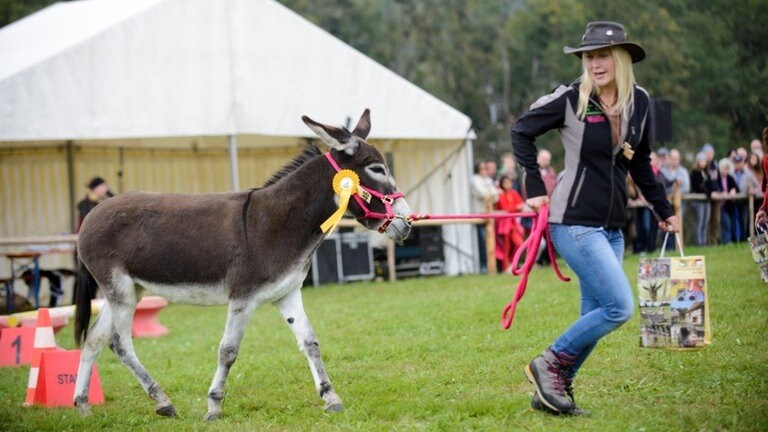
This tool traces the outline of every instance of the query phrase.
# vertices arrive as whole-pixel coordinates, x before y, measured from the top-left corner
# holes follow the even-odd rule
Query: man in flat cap
[[[87,215],[97,204],[113,195],[104,179],[100,177],[93,177],[87,185],[89,190],[88,194],[77,204],[78,212],[77,230],[78,233],[84,219]]]

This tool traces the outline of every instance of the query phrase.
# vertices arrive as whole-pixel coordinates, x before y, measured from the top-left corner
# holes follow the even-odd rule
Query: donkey
[[[409,207],[378,150],[365,141],[370,129],[370,113],[366,109],[353,131],[320,124],[303,115],[302,120],[330,149],[324,156],[313,144],[268,180],[264,187],[243,192],[193,195],[146,193],[126,193],[107,200],[97,206],[84,220],[78,239],[79,271],[75,331],[75,340],[82,348],[73,403],[84,416],[90,413],[88,394],[93,363],[107,340],[110,348],[130,370],[156,405],[156,414],[171,417],[178,415],[171,401],[143,366],[134,352],[131,336],[132,319],[139,295],[146,289],[171,301],[204,305],[229,304],[224,334],[219,346],[217,368],[207,395],[208,409],[203,419],[214,420],[221,417],[227,377],[236,358],[246,325],[256,308],[266,303],[274,304],[294,334],[300,350],[307,358],[316,389],[329,413],[344,408],[324,368],[317,338],[304,311],[300,289],[309,271],[311,256],[325,237],[319,226],[338,209],[338,197],[331,184],[337,171],[347,169],[357,173],[362,190],[349,203],[347,212],[366,228],[383,232],[396,241],[406,239],[411,228]],[[106,301],[90,330],[91,307],[90,301],[99,287]],[[367,203],[360,195],[377,198]]]

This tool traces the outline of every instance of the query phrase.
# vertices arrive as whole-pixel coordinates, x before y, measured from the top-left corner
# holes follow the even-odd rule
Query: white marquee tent
[[[371,108],[373,128],[369,140],[386,154],[413,210],[437,213],[465,213],[470,211],[471,140],[474,136],[469,118],[273,0],[82,0],[58,3],[0,29],[0,197],[3,203],[0,237],[49,234],[71,231],[73,205],[85,191],[82,186],[93,174],[100,174],[122,191],[136,189],[181,192],[211,192],[257,186],[314,136],[299,119],[305,114],[325,123],[340,124],[355,122],[365,107]],[[469,226],[445,227],[447,270],[449,274],[474,272],[473,233]]]

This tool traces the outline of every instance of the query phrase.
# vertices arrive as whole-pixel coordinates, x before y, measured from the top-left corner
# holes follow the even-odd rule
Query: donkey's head
[[[397,241],[405,240],[410,232],[411,225],[408,219],[411,211],[405,199],[398,189],[381,153],[365,141],[371,127],[369,110],[366,109],[352,132],[344,128],[339,128],[318,123],[304,115],[302,119],[307,126],[315,132],[330,149],[329,163],[337,170],[347,169],[355,172],[359,178],[363,191],[355,195],[348,207],[348,211],[360,223],[370,229],[386,232],[389,237]]]

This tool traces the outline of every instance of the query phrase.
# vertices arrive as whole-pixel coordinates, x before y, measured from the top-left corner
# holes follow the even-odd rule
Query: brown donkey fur
[[[295,336],[300,349],[307,357],[316,388],[328,411],[341,410],[342,403],[332,386],[321,360],[319,344],[303,309],[300,289],[309,269],[311,256],[324,238],[319,226],[337,209],[337,198],[331,186],[335,170],[315,146],[309,146],[304,152],[271,178],[263,188],[242,192],[194,195],[147,193],[126,193],[100,203],[84,220],[78,239],[80,267],[75,336],[83,347],[73,403],[85,414],[90,412],[87,395],[93,362],[106,342],[133,374],[156,404],[156,413],[173,417],[177,414],[170,400],[142,365],[134,351],[131,338],[131,322],[139,292],[146,289],[171,301],[198,304],[229,304],[227,322],[219,350],[218,366],[208,393],[207,419],[219,418],[228,373],[236,358],[246,325],[256,308],[265,303],[275,304]],[[356,172],[362,184],[387,195],[398,191],[380,152],[364,141],[371,126],[367,109],[353,132],[317,123],[306,117],[302,119],[330,148],[331,154],[341,168]],[[392,207],[398,216],[386,229],[388,236],[399,241],[407,237],[411,226],[405,217],[411,213],[404,198],[397,198]],[[366,219],[364,211],[352,199],[347,211],[370,230],[383,225],[383,219]],[[90,299],[98,286],[107,300],[90,330]],[[369,206],[373,212],[385,212],[385,205],[375,200]]]

